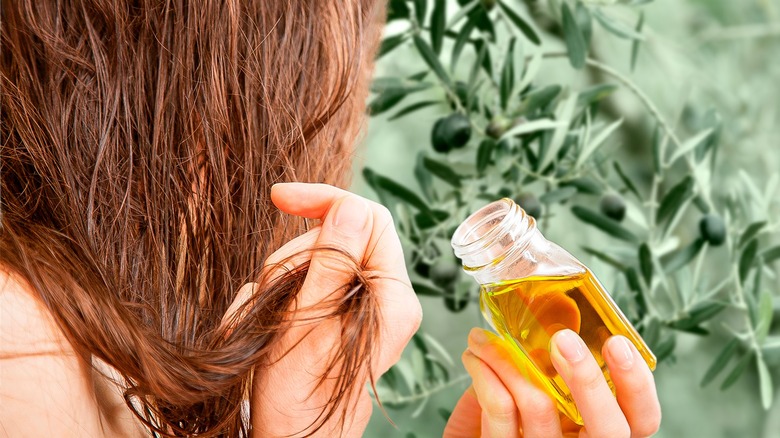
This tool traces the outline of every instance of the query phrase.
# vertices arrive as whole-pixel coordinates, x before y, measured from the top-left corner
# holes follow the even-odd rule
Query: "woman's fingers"
[[[284,212],[309,218],[322,220],[320,233],[313,247],[318,248],[328,247],[341,249],[360,264],[367,276],[373,277],[372,289],[378,299],[383,324],[381,334],[383,346],[373,364],[378,376],[397,361],[404,347],[419,326],[422,314],[420,305],[413,291],[405,266],[403,251],[389,212],[385,207],[338,188],[323,184],[285,183],[274,185],[271,194],[274,204]],[[330,251],[315,251],[312,256],[310,268],[302,289],[300,307],[305,308],[327,299],[332,293],[351,281],[354,272],[346,261]]]
[[[480,436],[481,428],[481,419],[482,411],[473,386],[469,386],[459,400],[454,408],[443,433],[443,438],[471,438]]]
[[[351,282],[354,274],[354,266],[350,266],[349,259],[362,262],[372,234],[373,214],[366,200],[331,186],[302,184],[279,184],[272,188],[272,199],[279,208],[289,213],[322,220],[322,226],[314,247],[321,248],[334,248],[345,253],[343,255],[328,251],[317,251],[312,254],[311,262],[298,304],[300,308],[308,308],[327,299],[330,295]]]
[[[626,417],[631,430],[631,437],[647,437],[656,433],[660,425],[661,412],[652,373],[633,344],[626,338],[622,336],[614,336],[605,343],[603,350],[603,355],[608,366],[611,378],[615,386],[618,403]]]
[[[558,412],[554,403],[548,395],[528,380],[530,370],[523,371],[518,366],[518,362],[514,360],[509,346],[498,336],[479,328],[475,328],[469,333],[468,343],[470,351],[490,367],[500,380],[502,384],[510,393],[514,402],[513,408],[518,409],[524,438],[548,438],[561,436],[561,426]]]
[[[569,388],[583,419],[588,436],[595,437],[604,437],[627,438],[632,434],[628,422],[606,381],[601,369],[587,347],[577,334],[568,329],[557,332],[553,337],[551,343],[551,358],[555,367]]]
[[[485,437],[506,438],[519,437],[520,426],[517,409],[512,395],[493,371],[490,366],[476,356],[471,351],[467,350],[461,355],[464,366],[472,378],[472,384],[481,408],[481,432],[480,436]]]

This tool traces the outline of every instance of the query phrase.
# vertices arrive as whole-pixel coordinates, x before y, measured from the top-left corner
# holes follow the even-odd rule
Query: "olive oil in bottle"
[[[556,402],[560,411],[579,424],[583,423],[569,390],[552,365],[549,352],[550,340],[553,334],[562,329],[569,329],[579,334],[601,367],[607,381],[612,386],[608,371],[601,354],[603,344],[610,336],[618,334],[625,336],[634,344],[651,369],[655,369],[656,359],[639,335],[590,271],[566,251],[546,240],[536,228],[535,221],[510,199],[502,199],[484,207],[469,217],[455,232],[452,242],[456,255],[462,259],[465,270],[481,284],[481,310],[488,323],[511,345],[514,360],[526,377],[546,391]]]

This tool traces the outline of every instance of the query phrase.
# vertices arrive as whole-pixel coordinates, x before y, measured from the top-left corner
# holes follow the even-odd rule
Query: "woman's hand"
[[[551,358],[555,367],[571,390],[574,399],[584,421],[584,429],[559,414],[554,402],[541,390],[524,378],[512,361],[509,350],[501,338],[476,327],[469,335],[468,348],[461,358],[473,381],[456,406],[445,429],[444,437],[545,437],[580,436],[614,438],[645,437],[653,435],[659,427],[661,414],[652,373],[634,346],[623,336],[614,336],[606,342],[602,352],[616,390],[616,397],[611,391],[595,359],[577,334],[567,329],[554,334],[551,344]]]
[[[399,359],[403,349],[419,326],[422,316],[420,305],[412,289],[405,266],[402,249],[389,212],[385,207],[334,187],[321,184],[286,183],[274,185],[271,195],[274,203],[283,212],[312,219],[320,219],[323,223],[282,247],[267,260],[266,265],[271,266],[303,251],[324,247],[341,249],[363,265],[364,271],[372,277],[371,290],[378,298],[381,327],[378,352],[371,365],[374,377],[378,378]],[[261,370],[255,378],[255,395],[251,408],[252,423],[257,436],[287,436],[301,432],[318,422],[323,408],[333,394],[327,384],[317,387],[318,382],[339,345],[342,327],[338,320],[329,319],[318,323],[313,330],[311,324],[301,324],[288,331],[280,342],[279,353],[290,351],[269,368]],[[332,297],[333,292],[352,282],[354,272],[348,268],[349,264],[335,261],[333,252],[315,252],[311,256],[309,269],[298,298],[298,309],[305,309]],[[341,411],[316,433],[321,436],[360,436],[368,422],[372,407],[365,379],[354,382],[353,400],[358,401],[345,416],[345,430],[338,430]],[[237,301],[245,300],[253,291],[249,288]],[[299,258],[291,263],[298,264],[308,260]]]

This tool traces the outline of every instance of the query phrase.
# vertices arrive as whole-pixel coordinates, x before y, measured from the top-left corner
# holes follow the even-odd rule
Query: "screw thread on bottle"
[[[516,204],[511,199],[505,198],[489,204],[469,216],[455,231],[451,243],[456,256],[461,259],[466,272],[475,277],[478,282],[483,283],[497,271],[506,259],[510,259],[515,255],[519,255],[529,243],[533,235],[538,233],[534,218],[528,215]]]

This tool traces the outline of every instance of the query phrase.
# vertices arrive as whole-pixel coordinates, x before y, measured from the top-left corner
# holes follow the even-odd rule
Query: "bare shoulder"
[[[73,349],[57,325],[49,312],[28,286],[25,281],[8,272],[0,265],[0,356],[12,355],[39,354],[44,352],[66,354],[73,353]]]
[[[0,406],[0,437],[71,436],[86,436],[99,437],[104,435],[99,411],[96,403],[89,366],[77,355],[48,311],[24,282],[0,267]]]

